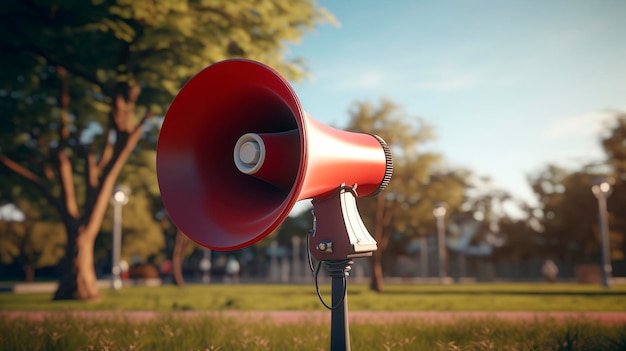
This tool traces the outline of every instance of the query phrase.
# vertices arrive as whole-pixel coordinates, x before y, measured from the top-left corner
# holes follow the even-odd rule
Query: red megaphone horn
[[[370,134],[348,132],[329,127],[310,117],[303,109],[298,98],[287,81],[272,68],[255,61],[236,59],[219,62],[204,69],[187,82],[173,101],[166,115],[160,134],[157,149],[157,174],[163,202],[174,223],[192,240],[205,247],[220,250],[233,250],[251,245],[269,234],[286,218],[297,201],[312,198],[320,198],[334,191],[343,184],[356,186],[356,197],[373,196],[388,185],[392,171],[392,161],[389,149],[381,138]]]

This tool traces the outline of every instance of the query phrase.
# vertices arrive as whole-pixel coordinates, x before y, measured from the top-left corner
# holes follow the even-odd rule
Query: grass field
[[[320,305],[313,285],[220,285],[201,285],[146,287],[130,287],[115,291],[104,289],[102,301],[51,301],[51,294],[22,294],[0,293],[0,350],[324,350],[329,348],[330,329],[330,313]],[[465,318],[462,311],[606,311],[626,313],[626,285],[608,289],[593,285],[555,284],[470,284],[445,286],[431,285],[388,285],[382,295],[372,292],[364,285],[350,285],[348,291],[349,311],[448,311],[451,319],[435,321],[417,318],[365,320],[350,324],[352,350],[477,350],[547,350],[626,350],[626,324],[607,324],[584,318],[565,319],[548,317],[535,319],[505,320],[486,315],[479,318]],[[303,311],[305,318],[291,323],[279,323],[271,319],[250,318],[247,311]],[[156,318],[132,318],[133,311],[151,311]],[[41,319],[18,314],[10,315],[10,311],[29,311]],[[324,285],[322,293],[325,298],[330,299],[330,288]],[[323,312],[322,319],[305,317]],[[80,311],[90,312],[81,316]]]
[[[328,324],[303,322],[284,324],[243,320],[232,318],[200,316],[188,317],[166,313],[164,317],[148,322],[125,318],[78,318],[62,314],[43,320],[31,320],[23,318],[0,318],[0,350],[7,350],[251,350],[328,350],[330,333]],[[457,320],[445,323],[432,323],[416,320],[386,323],[367,322],[350,326],[352,350],[487,350],[534,351],[543,350],[626,351],[626,331],[623,326],[605,325],[588,321],[557,321],[548,320],[523,323],[485,318],[480,320]]]
[[[349,310],[395,311],[400,310],[433,311],[607,311],[626,312],[626,286],[618,286],[608,289],[595,285],[559,284],[468,284],[443,286],[435,285],[388,285],[383,293],[379,294],[371,291],[365,285],[350,285],[348,289]],[[93,302],[71,301],[51,301],[51,293],[25,294],[0,293],[0,310],[151,310],[156,311],[203,310],[324,310],[312,285],[231,285],[216,284],[212,285],[189,285],[178,287],[169,285],[158,287],[127,287],[117,291],[102,289],[103,300]],[[324,285],[321,289],[323,297],[330,300],[330,288]]]

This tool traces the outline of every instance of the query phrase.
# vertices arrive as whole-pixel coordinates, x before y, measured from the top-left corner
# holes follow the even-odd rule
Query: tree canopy
[[[425,145],[435,137],[431,127],[418,118],[408,116],[401,108],[390,100],[382,99],[378,105],[367,102],[357,102],[350,112],[350,120],[347,130],[376,134],[385,140],[392,151],[394,164],[393,176],[389,185],[384,192],[373,198],[359,199],[359,210],[365,223],[371,231],[378,244],[378,250],[373,253],[372,264],[372,289],[382,291],[382,256],[394,234],[401,233],[408,238],[428,235],[434,231],[433,205],[438,202],[446,202],[451,209],[457,209],[464,201],[469,173],[463,169],[451,170],[442,165],[442,155],[428,151]]]
[[[23,217],[18,220],[4,218],[0,218],[0,263],[18,263],[22,268],[25,281],[33,281],[35,276],[35,269],[57,264],[64,253],[65,237],[62,233],[62,227],[54,214],[42,212],[38,203],[27,198],[22,198],[15,203],[17,212],[18,207]]]
[[[614,180],[614,190],[611,196],[608,200],[608,205],[609,209],[612,214],[610,224],[615,231],[612,231],[612,257],[615,259],[623,259],[626,255],[626,113],[617,113],[612,126],[608,128],[607,134],[601,140],[602,146],[606,155],[606,161],[610,168],[610,175]]]
[[[608,127],[599,141],[605,152],[606,160],[584,165],[578,169],[568,169],[552,164],[546,165],[544,169],[528,178],[540,204],[535,208],[529,210],[530,216],[537,224],[538,237],[541,241],[537,248],[547,256],[557,257],[567,264],[572,265],[579,263],[599,262],[601,241],[598,217],[598,203],[591,190],[592,182],[599,177],[611,177],[614,181],[612,193],[608,200],[610,249],[612,260],[624,259],[624,241],[626,230],[625,213],[626,203],[625,179],[626,161],[626,115],[616,113],[614,123]]]
[[[292,80],[305,75],[303,62],[284,59],[285,43],[297,41],[317,23],[334,20],[329,14],[312,1],[243,1],[211,0],[140,2],[121,0],[65,1],[10,0],[0,3],[0,65],[0,107],[3,111],[0,121],[0,165],[37,190],[59,214],[67,233],[67,245],[62,278],[54,298],[96,299],[100,296],[95,283],[92,251],[108,205],[108,200],[123,166],[140,141],[147,121],[164,112],[172,98],[185,81],[205,66],[225,58],[244,57],[260,60],[275,67]]]
[[[24,223],[2,223],[0,260],[21,262],[26,270],[63,258],[63,275],[55,298],[93,299],[100,297],[95,284],[94,249],[98,258],[108,254],[107,239],[111,221],[108,200],[117,182],[131,184],[134,196],[125,208],[123,257],[138,256],[144,259],[160,255],[166,243],[154,215],[161,209],[154,174],[154,147],[160,119],[176,92],[191,76],[210,64],[228,58],[251,58],[267,63],[293,81],[307,76],[306,65],[301,59],[285,60],[287,42],[297,42],[318,23],[335,21],[331,15],[313,1],[268,0],[232,1],[223,0],[155,1],[102,0],[80,1],[7,0],[0,3],[0,110],[0,203],[14,202],[28,215]],[[373,288],[381,290],[383,253],[402,254],[403,245],[389,245],[395,240],[403,243],[435,233],[434,202],[446,202],[450,221],[471,218],[478,212],[486,224],[495,223],[493,202],[509,200],[509,194],[497,191],[481,195],[469,191],[475,185],[470,171],[445,165],[443,156],[427,148],[434,135],[432,128],[420,118],[409,116],[390,99],[377,102],[356,102],[349,112],[348,130],[378,134],[390,145],[394,158],[394,174],[387,190],[376,197],[359,200],[360,213],[380,245],[373,258]],[[512,256],[555,256],[569,264],[596,260],[600,250],[596,200],[590,190],[591,178],[607,174],[615,179],[614,190],[608,201],[612,257],[621,260],[626,252],[626,114],[618,113],[600,140],[607,159],[573,170],[549,164],[528,178],[540,204],[523,208],[526,216],[518,221],[500,218],[502,231],[509,241],[503,251]],[[278,240],[286,242],[288,232],[304,230],[298,222],[291,222],[275,233]],[[44,240],[56,243],[49,250],[37,244]]]

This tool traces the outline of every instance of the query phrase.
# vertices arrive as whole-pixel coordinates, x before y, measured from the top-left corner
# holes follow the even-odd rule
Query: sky
[[[549,163],[576,168],[588,162],[603,159],[603,153],[599,142],[601,134],[611,120],[612,111],[626,111],[626,1],[617,0],[519,1],[500,0],[432,1],[391,1],[319,0],[318,4],[331,12],[339,22],[339,26],[319,25],[298,44],[289,45],[289,57],[303,57],[313,78],[294,84],[294,88],[307,112],[319,121],[340,128],[348,122],[350,106],[359,101],[377,102],[386,97],[401,106],[408,118],[420,118],[433,127],[437,138],[427,148],[443,154],[446,166],[469,168],[478,176],[490,176],[494,188],[506,190],[518,198],[533,203],[534,197],[527,180],[528,175],[535,174]]]

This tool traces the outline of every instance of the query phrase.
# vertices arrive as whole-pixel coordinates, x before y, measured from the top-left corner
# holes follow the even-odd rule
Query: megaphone
[[[392,160],[390,151],[383,139],[374,135],[343,131],[325,125],[307,115],[290,84],[271,67],[255,61],[240,59],[233,59],[216,63],[204,69],[189,80],[175,97],[168,110],[160,132],[157,148],[157,176],[163,202],[174,224],[192,240],[202,246],[218,250],[233,250],[247,247],[268,235],[286,218],[297,201],[307,199],[321,199],[335,192],[344,184],[358,197],[374,196],[388,185],[392,171]]]

